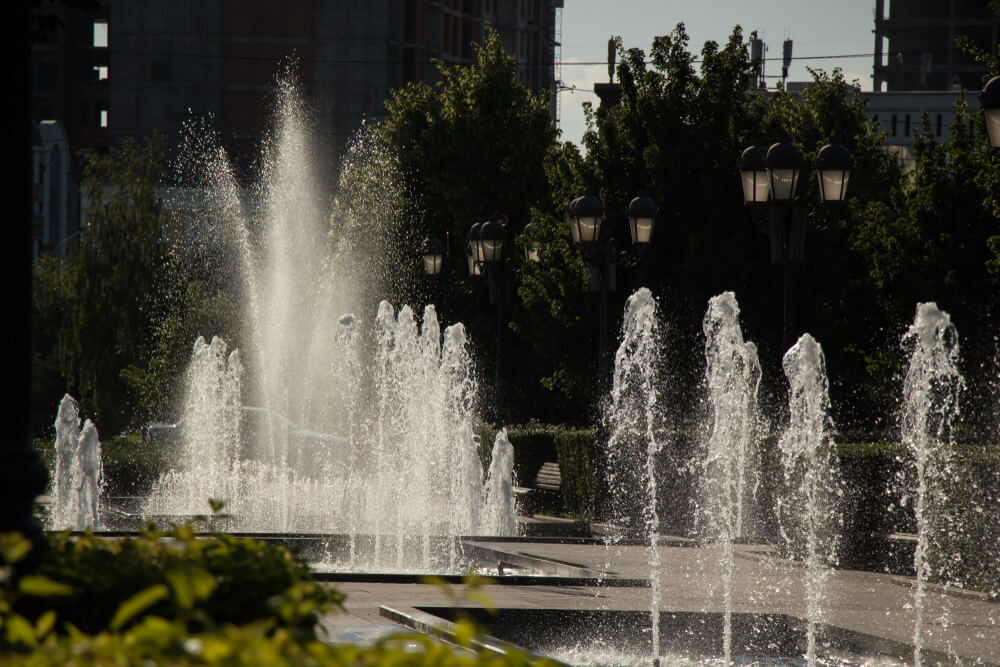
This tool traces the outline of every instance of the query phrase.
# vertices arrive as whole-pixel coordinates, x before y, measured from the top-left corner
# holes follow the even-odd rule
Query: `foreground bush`
[[[148,529],[137,536],[117,539],[99,538],[89,534],[72,538],[68,532],[48,534],[48,548],[30,576],[15,580],[10,565],[6,569],[4,610],[36,625],[48,616],[56,632],[96,633],[109,628],[118,630],[153,615],[167,622],[177,621],[191,631],[211,630],[226,624],[268,623],[298,636],[310,636],[319,614],[338,608],[343,598],[337,591],[311,582],[308,567],[282,547],[225,535],[199,537],[191,526],[183,526],[166,533]],[[6,536],[2,542],[4,561],[13,565],[26,555],[26,542],[16,536]]]
[[[517,652],[504,657],[473,649],[478,630],[470,621],[460,623],[453,641],[471,650],[462,652],[422,635],[402,635],[384,640],[372,647],[323,644],[314,632],[320,614],[342,609],[343,596],[333,588],[311,582],[307,566],[284,548],[230,536],[197,536],[190,525],[164,533],[150,529],[135,538],[109,539],[60,533],[49,535],[49,549],[30,575],[16,572],[30,551],[30,543],[18,534],[0,535],[0,663],[7,665],[315,665],[498,665],[543,664]]]

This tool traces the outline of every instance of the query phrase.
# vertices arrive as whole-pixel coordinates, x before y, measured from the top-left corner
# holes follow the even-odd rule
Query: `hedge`
[[[119,540],[51,534],[49,551],[43,556],[38,570],[0,578],[0,659],[5,665],[82,666],[147,664],[166,665],[328,665],[501,666],[544,665],[552,663],[516,651],[503,656],[477,649],[473,641],[483,630],[470,621],[459,622],[455,640],[470,651],[460,652],[425,635],[405,634],[380,640],[373,646],[327,645],[316,634],[318,615],[342,609],[343,596],[331,587],[310,582],[305,565],[281,547],[225,536],[197,536],[189,525],[165,534],[148,530],[140,538]],[[0,570],[9,575],[24,562],[31,544],[19,534],[1,534],[0,539]],[[468,581],[468,587],[473,591],[479,582]]]

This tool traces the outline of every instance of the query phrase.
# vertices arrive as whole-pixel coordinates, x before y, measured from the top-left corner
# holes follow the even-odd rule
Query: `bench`
[[[543,462],[532,478],[529,485],[514,487],[514,492],[517,499],[521,514],[532,514],[544,511],[557,511],[561,509],[561,474],[558,462]]]

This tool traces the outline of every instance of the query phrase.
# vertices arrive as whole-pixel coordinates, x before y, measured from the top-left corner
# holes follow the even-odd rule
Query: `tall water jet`
[[[484,490],[483,509],[483,532],[488,535],[511,536],[516,534],[515,512],[512,484],[514,450],[507,438],[506,428],[496,434]]]
[[[55,529],[69,528],[79,530],[89,527],[97,529],[102,527],[99,515],[99,504],[101,489],[103,485],[103,466],[98,432],[90,419],[86,420],[81,429],[78,404],[69,394],[65,394],[60,403],[55,424],[56,432],[55,448],[56,452],[54,483],[49,525]]]
[[[710,418],[707,437],[697,462],[700,472],[696,521],[703,539],[720,547],[725,614],[723,646],[726,661],[730,661],[732,638],[732,582],[734,566],[734,541],[753,534],[754,505],[760,477],[760,461],[759,442],[761,430],[757,399],[761,373],[756,346],[744,340],[739,323],[739,307],[732,291],[711,298],[703,320],[706,362],[705,378]]]
[[[657,485],[656,462],[663,445],[655,431],[659,418],[657,412],[657,374],[660,364],[660,331],[655,300],[648,288],[640,288],[627,301],[622,325],[621,342],[616,352],[612,390],[605,418],[608,432],[608,484],[614,520],[642,534],[649,541],[648,554],[650,568],[652,660],[658,661],[660,652],[659,631],[660,582],[659,517],[657,506]]]
[[[145,513],[150,514],[203,514],[207,508],[207,499],[225,499],[231,512],[247,512],[250,508],[238,504],[243,497],[240,488],[243,453],[239,427],[241,388],[243,370],[238,350],[228,353],[227,343],[217,336],[208,344],[202,336],[194,344],[185,379],[186,389],[183,417],[181,423],[183,447],[178,468],[168,472],[158,480],[146,502]],[[252,451],[261,443],[247,441],[248,449]]]
[[[394,258],[408,225],[401,224],[396,159],[376,149],[364,127],[345,157],[333,200],[324,191],[311,151],[310,113],[291,66],[276,77],[273,125],[262,148],[258,183],[247,187],[236,179],[217,135],[203,123],[190,121],[177,169],[184,210],[204,213],[203,241],[223,250],[217,257],[239,257],[238,275],[225,283],[244,292],[226,295],[244,308],[240,366],[248,370],[232,392],[234,408],[222,419],[219,396],[205,398],[235,437],[218,437],[218,424],[195,413],[182,419],[185,463],[158,482],[146,514],[183,515],[202,512],[207,496],[227,499],[232,529],[343,532],[352,534],[350,564],[373,536],[375,563],[434,569],[457,566],[453,547],[446,556],[430,537],[477,533],[482,528],[483,477],[474,437],[477,389],[464,328],[456,324],[442,333],[433,307],[426,308],[421,319],[406,305],[397,313],[384,301],[367,332],[353,313],[365,313],[400,280]],[[215,363],[206,381],[224,385],[225,366]],[[228,451],[194,443],[210,439],[230,447]],[[416,538],[421,542],[419,559],[408,553]],[[223,486],[198,481],[199,476],[219,481]]]
[[[811,335],[805,333],[783,357],[783,368],[789,383],[789,424],[779,442],[784,473],[777,500],[780,533],[787,553],[804,561],[807,632],[807,660],[809,665],[816,664],[816,629],[823,619],[823,602],[827,580],[837,562],[838,540],[842,526],[840,506],[841,489],[830,411],[829,386],[822,348]]]
[[[918,305],[914,322],[904,336],[902,344],[909,357],[909,365],[904,380],[901,419],[901,437],[908,454],[905,476],[904,498],[912,499],[917,529],[917,543],[914,558],[916,577],[914,604],[916,616],[914,630],[914,663],[920,665],[924,630],[924,600],[926,583],[932,574],[940,573],[944,569],[941,564],[949,556],[936,551],[956,528],[941,508],[948,507],[948,490],[954,483],[952,467],[952,426],[959,413],[959,398],[964,382],[958,367],[959,355],[958,333],[948,314],[938,309],[936,303],[923,303]]]

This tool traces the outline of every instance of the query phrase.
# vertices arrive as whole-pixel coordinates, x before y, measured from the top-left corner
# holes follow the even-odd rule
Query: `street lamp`
[[[744,150],[739,161],[744,200],[749,205],[766,205],[769,198],[769,190],[766,160],[767,148],[763,146],[751,146]]]
[[[627,212],[630,224],[630,231],[633,244],[643,247],[650,244],[657,211],[656,203],[649,197],[645,195],[639,195],[630,202]]]
[[[425,238],[421,246],[420,253],[422,257],[425,273],[430,276],[438,276],[441,274],[444,262],[444,250],[440,241],[436,238]]]
[[[480,252],[481,260],[488,265],[493,265],[501,261],[505,234],[505,230],[501,221],[497,220],[489,220],[481,225],[480,232]]]
[[[523,253],[525,262],[531,262],[536,263],[540,262],[539,247],[538,241],[534,238],[532,224],[530,223],[524,226],[523,234],[526,239],[523,246]]]
[[[827,144],[819,150],[815,162],[819,190],[820,202],[835,203],[844,201],[852,164],[852,158],[847,148],[841,144]]]
[[[769,192],[771,201],[781,203],[792,203],[795,198],[802,159],[799,149],[792,142],[779,142],[772,145],[766,153],[766,166]]]
[[[616,242],[607,225],[603,224],[604,209],[600,199],[592,194],[585,194],[571,201],[568,210],[568,220],[572,239],[591,268],[591,289],[600,293],[599,317],[600,321],[598,358],[598,370],[600,379],[603,383],[607,378],[608,349],[608,294],[616,289]],[[640,195],[633,199],[625,212],[627,216],[634,249],[646,247],[651,240],[657,211],[656,203],[648,196]]]
[[[501,414],[502,379],[501,368],[503,356],[504,304],[507,297],[503,256],[505,245],[506,229],[504,223],[497,218],[480,223],[473,224],[469,232],[469,240],[468,256],[470,263],[470,275],[478,275],[485,271],[488,281],[490,303],[496,305],[497,327],[495,382],[495,404],[497,412],[496,416],[499,423]]]
[[[796,268],[804,259],[804,247],[807,213],[796,194],[803,162],[801,152],[792,142],[777,142],[765,150],[762,146],[751,146],[744,150],[738,161],[744,201],[760,224],[767,209],[767,230],[770,240],[771,263],[784,265],[782,341],[786,350],[793,342],[795,301],[794,297]],[[820,148],[815,161],[820,203],[837,204],[844,202],[852,164],[850,152],[841,144],[832,142]]]
[[[980,97],[980,104],[984,114],[988,137],[993,150],[1000,152],[1000,76],[991,78],[984,87]]]
[[[599,239],[603,214],[603,209],[600,199],[594,195],[586,194],[572,201],[569,212],[571,233],[573,237],[574,243],[587,245],[597,242]]]
[[[448,320],[448,283],[450,272],[450,266],[447,260],[447,244],[443,244],[439,239],[431,237],[424,239],[419,251],[422,261],[424,270],[426,274],[437,281],[438,293],[438,303],[440,307],[440,316],[442,323]]]

